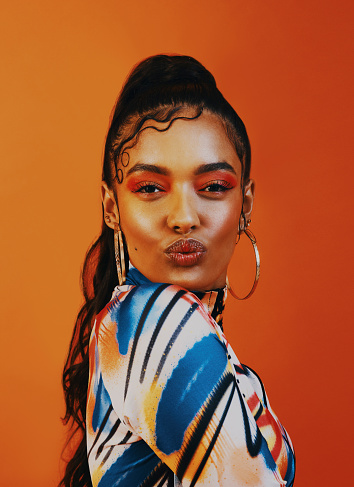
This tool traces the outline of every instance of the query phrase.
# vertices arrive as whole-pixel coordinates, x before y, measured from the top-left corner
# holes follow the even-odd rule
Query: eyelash
[[[207,183],[204,187],[202,187],[199,191],[214,193],[222,193],[232,189],[233,186],[228,182],[223,180],[215,180],[217,181],[212,181]],[[212,187],[217,187],[218,189],[211,190]]]
[[[199,192],[208,193],[223,193],[233,188],[233,185],[226,181],[222,180],[217,180],[209,182],[198,190]],[[154,182],[145,181],[137,183],[136,187],[133,191],[134,193],[147,194],[155,194],[159,192],[166,192],[166,190],[161,186]],[[149,192],[148,188],[153,190]]]
[[[152,194],[156,193],[155,189],[157,189],[162,192],[166,191],[160,186],[154,182],[150,182],[146,181],[147,182],[141,182],[137,183],[136,187],[133,192],[136,193],[148,194]],[[152,188],[155,190],[153,191],[147,191],[147,188]]]

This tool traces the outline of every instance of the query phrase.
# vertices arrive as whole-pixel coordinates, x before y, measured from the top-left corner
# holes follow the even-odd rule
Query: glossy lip
[[[180,266],[192,266],[197,264],[202,259],[206,252],[206,248],[200,241],[193,239],[178,239],[166,248],[164,252],[167,257],[173,262]]]

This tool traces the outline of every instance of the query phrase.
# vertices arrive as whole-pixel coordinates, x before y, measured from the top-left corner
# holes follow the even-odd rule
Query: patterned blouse
[[[240,363],[223,333],[221,324],[225,290],[194,294],[174,285],[149,282],[137,269],[131,268],[126,285],[115,288],[112,299],[97,317],[90,340],[90,372],[87,407],[87,452],[93,487],[160,487],[187,486],[265,487],[293,486],[295,463],[292,445],[289,437],[270,407],[262,382],[253,370]]]

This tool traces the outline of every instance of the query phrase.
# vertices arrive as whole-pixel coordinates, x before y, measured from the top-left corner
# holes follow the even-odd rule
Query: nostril
[[[175,232],[185,236],[190,234],[196,227],[195,226],[185,227],[186,228],[179,226],[175,225],[173,228]]]

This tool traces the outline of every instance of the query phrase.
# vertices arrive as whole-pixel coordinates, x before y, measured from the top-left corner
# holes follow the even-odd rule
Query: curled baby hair
[[[197,118],[203,111],[207,110],[220,117],[230,140],[234,145],[242,166],[242,185],[249,180],[251,156],[250,145],[245,126],[240,118],[218,89],[213,75],[200,63],[190,56],[172,55],[155,55],[144,60],[133,68],[118,98],[111,117],[110,125],[106,139],[102,179],[111,187],[115,178],[118,183],[122,181],[123,175],[122,167],[126,166],[129,162],[128,149],[134,146],[142,129],[152,127],[156,130],[163,131],[167,130],[174,121],[180,118]],[[186,108],[194,109],[194,115],[190,116],[181,115]],[[156,122],[149,125],[149,121]]]
[[[200,63],[190,56],[170,55],[157,55],[148,58],[136,65],[129,75],[119,95],[112,113],[105,144],[102,179],[113,191],[115,180],[119,185],[123,180],[123,167],[129,164],[129,149],[137,143],[140,133],[150,127],[160,131],[165,131],[177,120],[182,118],[191,119],[198,118],[204,111],[208,111],[220,117],[229,138],[234,146],[242,167],[241,189],[249,181],[251,157],[250,144],[244,124],[240,118],[218,89],[213,75]],[[109,301],[114,288],[118,283],[115,265],[113,230],[105,224],[103,210],[101,232],[86,254],[81,277],[81,284],[85,302],[78,314],[63,373],[63,386],[66,404],[66,412],[63,420],[65,424],[71,423],[75,444],[74,452],[67,464],[64,476],[59,485],[66,487],[92,487],[88,464],[85,433],[87,390],[89,375],[89,365],[88,350],[90,336],[95,317]]]

